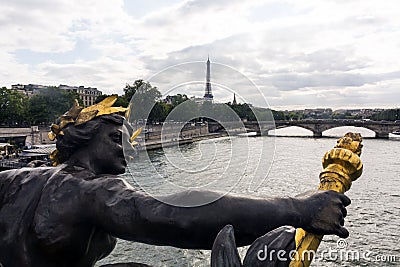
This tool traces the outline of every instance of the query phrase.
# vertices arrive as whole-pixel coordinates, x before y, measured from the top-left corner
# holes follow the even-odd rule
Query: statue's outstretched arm
[[[229,195],[224,196],[209,204],[197,207],[186,208],[168,205],[150,196],[132,189],[121,179],[112,178],[88,182],[87,203],[90,218],[97,225],[116,237],[156,245],[167,245],[184,248],[211,249],[215,237],[220,229],[229,224],[234,226],[237,244],[241,246],[250,244],[258,237],[273,229],[283,225],[291,225],[295,227],[302,227],[312,231],[327,234],[337,234],[345,236],[345,229],[338,224],[343,218],[344,203],[348,201],[335,192],[322,192],[314,194],[310,197],[294,198],[253,198]],[[189,191],[164,197],[168,201],[172,199],[174,203],[190,199],[201,198],[206,194],[218,194],[210,191]],[[319,214],[323,214],[325,218],[320,218]]]

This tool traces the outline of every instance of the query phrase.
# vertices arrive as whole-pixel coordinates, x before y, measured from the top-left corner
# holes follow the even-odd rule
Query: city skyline
[[[209,53],[212,63],[224,64],[237,70],[254,82],[266,97],[271,107],[278,110],[326,107],[335,109],[344,108],[394,108],[399,106],[400,94],[400,64],[396,57],[400,49],[399,45],[400,5],[397,1],[342,1],[233,1],[117,1],[51,1],[5,0],[1,6],[3,16],[0,57],[2,61],[0,76],[3,84],[10,88],[12,84],[65,84],[97,87],[106,94],[121,93],[126,83],[131,83],[137,79],[148,79],[164,68],[185,62],[202,62],[201,74],[204,78],[204,63]],[[251,90],[239,83],[234,89],[237,97],[252,100]],[[232,94],[220,92],[213,85],[213,96],[223,102],[232,101]],[[200,96],[205,92],[202,86],[201,92],[192,94]],[[163,84],[151,84],[164,90]]]
[[[102,92],[96,88],[81,86],[60,85],[56,86],[52,85],[34,84],[16,84],[11,86],[10,90],[15,90],[29,97],[37,93],[42,89],[47,88],[55,88],[63,90],[69,90],[76,91],[80,97],[82,101],[89,100],[84,98],[84,97],[92,93],[85,91],[96,91],[93,98],[90,99],[90,103],[84,103],[85,106],[93,104],[96,99],[96,97],[102,94]],[[327,111],[332,112],[339,112],[344,113],[348,111],[350,112],[367,111],[374,111],[379,112],[385,110],[384,108],[340,108],[334,109],[330,107],[314,107],[316,108],[293,109],[289,109],[284,110],[280,109],[275,109],[281,111],[295,111],[306,112],[306,113],[315,111],[323,113]],[[170,98],[179,94],[184,95],[190,100],[200,103],[204,101],[205,97],[198,97],[191,95],[182,94],[178,92],[177,94],[163,95],[161,101],[170,102]],[[249,103],[236,101],[236,93],[233,93],[232,101],[226,101],[234,104],[249,104],[253,107],[252,103]],[[216,103],[222,103],[221,101]],[[207,81],[205,84],[207,85]]]

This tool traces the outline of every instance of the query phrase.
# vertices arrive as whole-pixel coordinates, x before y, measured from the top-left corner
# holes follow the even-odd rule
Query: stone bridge
[[[388,138],[390,133],[396,132],[400,132],[400,121],[393,122],[385,121],[347,120],[300,120],[298,121],[277,121],[273,122],[265,121],[267,122],[262,121],[258,122],[254,121],[244,122],[244,125],[248,131],[254,131],[260,134],[267,135],[269,130],[278,129],[293,126],[300,127],[312,131],[314,137],[321,137],[323,132],[330,129],[338,127],[347,126],[361,127],[375,131],[375,138]]]
[[[239,131],[256,132],[260,135],[268,135],[268,131],[293,126],[300,127],[312,131],[314,137],[321,137],[323,132],[333,128],[345,126],[350,126],[361,127],[375,131],[375,138],[389,138],[389,133],[400,132],[400,122],[377,121],[355,120],[301,120],[297,121],[251,121],[243,122],[241,129],[238,129],[238,122],[226,122],[220,123],[209,122],[209,129],[215,131],[221,130],[223,128],[228,131],[233,133]]]

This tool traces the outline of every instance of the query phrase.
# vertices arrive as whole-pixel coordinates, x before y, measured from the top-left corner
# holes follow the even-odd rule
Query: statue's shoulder
[[[35,179],[33,178],[41,179],[46,178],[44,177],[49,176],[55,171],[55,167],[47,167],[29,168],[25,167],[27,168],[24,168],[8,170],[0,172],[0,184],[9,181],[18,180]]]
[[[29,173],[41,173],[48,172],[55,169],[54,167],[50,167],[46,166],[47,167],[33,167],[35,168],[29,167],[25,167],[17,169],[13,169],[2,171],[0,173],[0,177],[13,176]]]
[[[90,183],[90,187],[93,188],[98,188],[100,187],[104,189],[111,190],[119,190],[123,189],[134,190],[134,189],[131,184],[130,184],[122,177],[114,175],[102,175],[88,181],[86,182]]]
[[[0,173],[0,193],[5,191],[11,185],[18,185],[32,183],[36,183],[38,182],[42,184],[50,177],[55,170],[54,167],[41,167],[37,168],[25,168],[9,170],[4,171]]]

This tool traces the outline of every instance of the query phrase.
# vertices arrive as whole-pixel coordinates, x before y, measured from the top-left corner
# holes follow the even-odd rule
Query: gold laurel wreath
[[[113,95],[106,98],[100,102],[86,108],[81,107],[75,98],[74,103],[70,110],[57,119],[56,123],[51,125],[51,130],[48,134],[48,138],[53,141],[60,135],[64,135],[62,129],[72,122],[75,125],[79,125],[87,122],[99,116],[117,113],[125,113],[125,117],[129,111],[129,109],[122,107],[115,107],[111,106],[117,101],[118,95]],[[56,149],[50,153],[50,157],[53,166],[57,166],[60,162],[60,152]],[[138,128],[132,135],[129,140],[132,145],[136,145],[139,144],[133,140],[142,132],[142,128]]]

